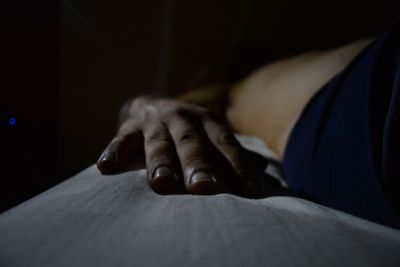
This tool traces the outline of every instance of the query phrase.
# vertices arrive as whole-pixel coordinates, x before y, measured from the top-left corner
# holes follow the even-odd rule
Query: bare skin
[[[213,88],[195,90],[181,97],[181,100],[142,98],[135,99],[125,106],[118,133],[110,143],[100,157],[97,166],[102,173],[110,173],[119,170],[123,163],[129,161],[133,155],[143,153],[145,157],[150,186],[158,193],[186,192],[194,194],[212,194],[222,192],[230,192],[250,197],[257,196],[257,187],[253,178],[258,172],[262,172],[266,165],[265,160],[240,146],[233,135],[231,129],[237,132],[257,136],[263,139],[275,152],[282,159],[290,132],[305,106],[313,95],[327,82],[347,66],[356,55],[372,41],[363,40],[329,51],[312,52],[272,63],[260,69],[224,93],[230,100],[230,105],[225,112],[228,125],[224,124],[214,116],[210,110],[192,103],[210,103],[221,97],[221,91],[216,92]]]
[[[104,151],[98,162],[98,168],[104,173],[110,173],[118,170],[136,154],[144,153],[150,186],[157,192],[162,193],[180,192],[184,191],[195,194],[212,194],[222,192],[229,192],[246,196],[257,196],[256,183],[252,179],[257,172],[262,172],[266,166],[266,161],[260,156],[241,147],[228,127],[213,116],[213,114],[203,107],[180,101],[169,99],[155,99],[142,97],[134,100],[128,104],[128,109],[117,134]]]
[[[227,117],[230,125],[237,132],[253,135],[262,138],[275,152],[282,159],[289,135],[306,104],[321,88],[327,82],[346,67],[355,56],[370,43],[373,39],[366,39],[328,51],[321,51],[311,52],[272,63],[254,73],[234,87],[230,94],[231,105],[227,111]]]

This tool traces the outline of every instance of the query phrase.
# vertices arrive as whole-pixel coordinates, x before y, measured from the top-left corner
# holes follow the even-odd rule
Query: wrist
[[[226,120],[226,110],[229,103],[229,91],[231,87],[231,83],[219,83],[206,86],[202,87],[193,89],[179,96],[178,95],[178,100],[202,106],[209,110],[221,119]]]

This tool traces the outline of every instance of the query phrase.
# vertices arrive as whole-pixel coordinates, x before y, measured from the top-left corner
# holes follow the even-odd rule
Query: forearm
[[[187,102],[200,105],[207,108],[211,111],[221,119],[226,120],[226,111],[229,104],[228,102],[232,84],[228,83],[217,83],[212,85],[196,88],[195,88],[177,97],[179,98],[177,99]]]
[[[224,86],[216,85],[194,90],[182,96],[181,99],[187,101],[207,106],[223,115],[234,131],[260,137],[282,158],[290,132],[305,106],[314,94],[318,92],[325,83],[346,67],[353,58],[373,40],[368,38],[333,50],[310,52],[294,57],[282,60],[266,65],[238,83]]]

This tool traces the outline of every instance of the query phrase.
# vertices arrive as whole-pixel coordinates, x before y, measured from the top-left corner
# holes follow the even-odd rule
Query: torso
[[[260,137],[275,151],[278,157],[282,159],[290,133],[305,106],[315,93],[326,83],[347,66],[356,55],[370,43],[373,39],[366,39],[333,50],[310,52],[294,57],[278,61],[267,65],[251,75],[233,88],[231,95],[231,105],[227,112],[228,121],[235,131]]]

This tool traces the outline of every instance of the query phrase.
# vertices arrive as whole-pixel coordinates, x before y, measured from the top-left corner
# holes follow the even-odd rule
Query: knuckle
[[[177,139],[177,143],[180,145],[184,145],[186,144],[195,142],[199,140],[198,134],[194,131],[186,131],[179,134],[178,133]]]
[[[186,164],[194,167],[199,166],[201,166],[205,164],[204,158],[203,158],[200,156],[190,156],[185,159]]]
[[[233,133],[226,131],[221,134],[218,135],[217,140],[216,139],[217,144],[225,146],[238,146],[239,144],[237,140],[233,134]]]
[[[150,133],[146,136],[146,143],[148,144],[156,142],[163,142],[161,143],[169,142],[169,139],[165,132],[166,131],[160,130],[156,130]]]
[[[172,121],[177,120],[177,115],[175,111],[170,109],[165,109],[160,115],[160,120],[165,122],[166,124],[170,124]]]
[[[161,143],[157,143],[157,145],[151,146],[146,148],[146,152],[148,161],[153,162],[168,162],[172,161],[170,159],[171,155],[169,152],[169,146],[167,143],[159,142]]]
[[[196,105],[185,103],[183,103],[179,105],[175,105],[170,111],[178,116],[183,117],[190,117],[188,118],[195,116],[202,117],[206,115],[208,110],[203,107]]]
[[[167,154],[166,154],[161,151],[154,151],[152,154],[151,152],[148,158],[148,163],[151,165],[169,165],[169,164],[171,161]]]

